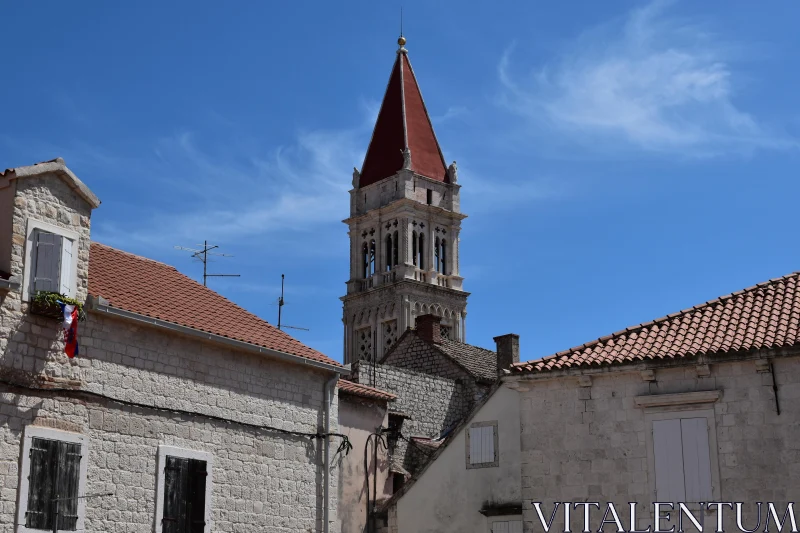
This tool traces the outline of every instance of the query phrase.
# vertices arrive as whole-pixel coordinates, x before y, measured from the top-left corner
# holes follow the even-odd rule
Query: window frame
[[[33,239],[37,230],[58,235],[65,239],[72,241],[72,259],[70,267],[70,294],[64,295],[75,299],[77,295],[77,274],[79,242],[80,236],[77,232],[42,221],[36,219],[28,218],[26,232],[25,253],[24,257],[22,301],[29,302],[32,298],[32,286],[36,244]],[[59,279],[59,291],[63,280]]]
[[[494,525],[499,522],[518,522],[524,526],[524,521],[522,515],[496,515],[488,518],[488,533],[493,533]]]
[[[475,422],[466,427],[465,434],[465,447],[466,469],[472,469],[498,467],[500,454],[499,447],[499,438],[498,421],[489,421]],[[475,463],[471,463],[470,452],[470,445],[471,441],[470,430],[476,428],[482,428],[485,427],[493,427],[493,432],[494,460],[490,462]]]
[[[205,523],[204,532],[209,533],[213,530],[212,516],[213,472],[213,455],[209,452],[189,449],[168,445],[158,445],[156,475],[157,479],[156,490],[155,527],[155,533],[162,533],[162,521],[164,508],[165,474],[166,460],[168,456],[205,461],[207,470],[205,502],[204,519]]]
[[[705,418],[707,422],[709,450],[709,459],[711,475],[711,485],[712,501],[720,501],[720,483],[718,449],[715,413],[715,409],[688,403],[682,406],[678,405],[667,407],[657,407],[645,408],[645,418],[648,471],[648,481],[649,489],[654,501],[657,501],[657,494],[654,437],[653,421],[698,418]],[[693,502],[685,502],[690,509],[698,509],[697,504]]]
[[[24,430],[18,495],[17,518],[17,533],[41,533],[46,530],[29,528],[25,526],[29,495],[30,453],[33,439],[38,438],[78,444],[81,446],[81,461],[79,473],[78,496],[86,494],[86,486],[89,452],[89,439],[87,435],[41,426],[27,425]],[[79,498],[77,508],[76,531],[85,530],[85,498]],[[72,530],[59,530],[59,532],[68,533]]]

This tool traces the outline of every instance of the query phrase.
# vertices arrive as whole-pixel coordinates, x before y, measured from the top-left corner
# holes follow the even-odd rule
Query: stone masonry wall
[[[12,223],[11,275],[23,279],[25,244],[28,218],[32,218],[73,231],[80,235],[77,251],[78,258],[77,277],[77,299],[82,301],[86,298],[88,285],[88,267],[90,240],[90,225],[91,207],[57,175],[49,173],[41,176],[28,177],[16,180],[16,190]],[[22,287],[26,292],[29,287]]]
[[[412,418],[403,422],[402,434],[407,437],[418,436],[434,438],[447,429],[469,412],[472,406],[471,395],[462,385],[453,380],[384,365],[374,366],[362,360],[355,368],[354,378],[360,383],[375,387],[396,394],[399,398],[391,405],[390,410],[403,412]],[[419,463],[424,457],[424,452],[411,452],[406,442],[401,440],[393,452],[394,460],[400,460],[403,467],[413,473]]]
[[[475,380],[466,370],[440,351],[432,344],[421,339],[416,332],[412,330],[403,336],[395,347],[383,361],[383,364],[425,374],[432,375],[459,382],[465,397],[470,398],[469,406],[465,408],[468,412],[478,400],[479,401],[490,387],[489,385],[479,385]]]
[[[116,495],[87,503],[87,531],[152,531],[155,503],[155,464],[158,444],[172,444],[214,454],[213,531],[253,530],[266,527],[270,531],[321,531],[322,494],[321,447],[318,442],[214,422],[201,416],[173,415],[111,403],[101,404],[56,398],[50,393],[38,395],[1,385],[5,391],[0,409],[0,471],[4,502],[0,508],[0,524],[11,524],[16,518],[16,491],[19,475],[22,429],[34,420],[63,421],[75,430],[91,436],[87,490],[91,493],[109,491]],[[3,333],[11,338],[0,350],[1,379],[27,384],[42,379],[51,386],[76,387],[120,400],[214,415],[237,421],[313,433],[323,426],[323,386],[330,375],[311,369],[244,352],[239,352],[167,332],[90,312],[88,320],[78,326],[82,355],[70,360],[60,352],[59,322],[25,313],[9,313],[5,302],[12,294],[3,299]],[[331,471],[330,518],[335,525],[338,470]],[[331,409],[331,431],[337,431],[337,401]]]
[[[648,432],[653,431],[645,410],[633,404],[635,396],[713,390],[721,390],[721,398],[704,409],[712,409],[716,430],[718,464],[720,481],[718,502],[745,502],[746,527],[753,528],[756,522],[755,502],[775,502],[785,512],[787,501],[800,501],[800,490],[796,482],[800,471],[800,357],[780,357],[773,360],[781,411],[778,416],[770,372],[758,372],[754,360],[711,363],[708,377],[702,377],[693,364],[666,368],[653,366],[656,381],[643,381],[638,369],[626,371],[622,369],[591,374],[591,386],[580,386],[576,375],[541,376],[520,384],[530,390],[520,392],[522,435],[522,480],[525,532],[542,531],[532,501],[544,502],[546,517],[551,513],[553,502],[600,502],[603,510],[607,501],[614,502],[628,528],[627,502],[639,502],[639,528],[653,523],[646,510],[652,510],[654,474],[648,464]],[[734,511],[723,512],[726,530],[737,531]],[[582,510],[573,511],[573,531],[582,529]],[[563,531],[563,514],[556,514],[555,530]]]

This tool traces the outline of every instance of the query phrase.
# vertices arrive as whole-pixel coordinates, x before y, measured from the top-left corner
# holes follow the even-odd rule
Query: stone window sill
[[[678,407],[682,406],[714,403],[720,399],[722,394],[721,390],[704,391],[683,393],[650,395],[638,396],[633,399],[636,406],[641,408],[672,407]]]

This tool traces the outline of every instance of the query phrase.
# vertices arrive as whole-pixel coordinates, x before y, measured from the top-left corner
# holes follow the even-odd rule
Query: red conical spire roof
[[[404,165],[403,153],[407,148],[410,152],[410,169],[419,174],[438,181],[449,182],[445,162],[437,140],[418,85],[405,49],[402,45],[406,41],[401,37],[401,47],[398,51],[386,91],[361,171],[359,186],[364,187],[396,174]]]

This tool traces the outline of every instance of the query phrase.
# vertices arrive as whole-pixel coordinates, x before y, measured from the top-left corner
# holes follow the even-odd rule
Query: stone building
[[[350,204],[350,217],[344,221],[348,225],[350,241],[350,278],[347,282],[347,293],[343,298],[344,364],[364,359],[379,361],[403,332],[413,326],[415,317],[430,313],[441,317],[442,334],[449,339],[464,342],[467,293],[463,291],[459,267],[459,244],[460,222],[467,216],[460,212],[456,163],[447,166],[435,135],[404,45],[406,40],[402,37],[369,146],[360,172],[354,168]]]
[[[749,530],[797,529],[797,510],[789,506],[800,498],[796,480],[800,470],[800,287],[800,274],[796,272],[544,358],[510,365],[491,394],[440,444],[428,464],[386,503],[390,533],[506,533],[546,531],[533,504],[537,501],[550,531],[565,531],[564,501],[570,503],[569,531],[600,530],[610,502],[615,507],[625,531],[656,529],[655,501],[670,504],[676,509],[660,523],[662,531],[674,526],[686,531],[715,531],[719,520],[725,531],[739,531],[736,509],[704,505],[709,502],[742,502],[742,525]],[[585,527],[583,503],[589,502],[590,524]],[[636,517],[631,520],[629,502],[636,502]],[[476,466],[473,459],[477,452],[483,457]],[[476,437],[487,438],[476,448]],[[498,455],[484,454],[487,446]],[[756,502],[764,502],[760,514]]]
[[[90,241],[91,216],[100,201],[60,160],[8,170],[0,174],[0,488],[0,529],[22,533],[48,531],[205,532],[218,531],[323,532],[340,530],[336,519],[339,469],[330,467],[338,458],[338,403],[334,385],[347,369],[167,265]],[[86,318],[78,327],[79,355],[70,359],[63,352],[61,310],[40,296],[50,291],[82,302]]]
[[[405,39],[401,37],[390,77],[361,171],[354,169],[348,225],[350,241],[350,277],[343,300],[344,361],[352,366],[351,380],[394,395],[382,430],[386,435],[387,490],[376,496],[389,498],[420,470],[457,424],[481,402],[498,378],[500,370],[515,361],[503,357],[519,339],[513,334],[496,339],[510,349],[497,352],[466,344],[466,308],[468,293],[464,291],[459,261],[461,221],[467,217],[460,211],[460,190],[456,164],[446,165],[405,48]]]

